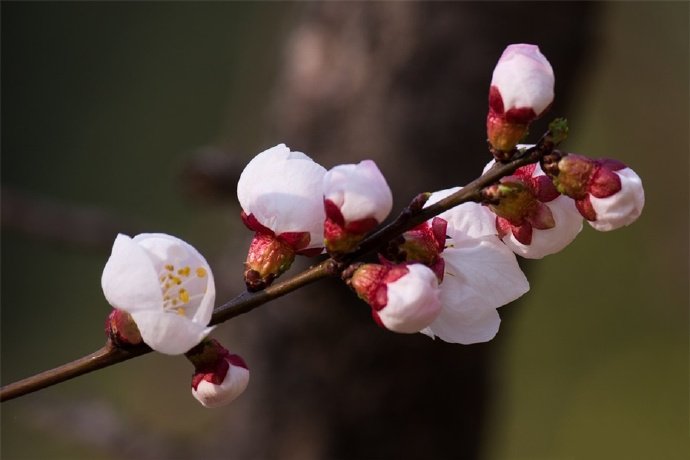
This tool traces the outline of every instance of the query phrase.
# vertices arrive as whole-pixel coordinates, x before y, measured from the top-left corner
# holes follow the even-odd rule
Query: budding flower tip
[[[108,338],[117,348],[129,348],[138,346],[142,344],[143,340],[136,324],[131,315],[126,311],[115,308],[110,313],[107,318],[105,326],[105,331]]]

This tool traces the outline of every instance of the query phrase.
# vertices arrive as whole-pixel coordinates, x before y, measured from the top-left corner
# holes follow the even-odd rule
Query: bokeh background
[[[572,131],[565,150],[623,160],[643,177],[648,201],[637,224],[606,235],[587,228],[566,251],[526,265],[532,288],[522,300],[501,310],[503,321],[498,337],[488,344],[465,347],[387,333],[373,325],[365,308],[334,282],[290,296],[222,326],[216,335],[226,346],[246,357],[253,372],[249,390],[231,406],[213,411],[202,409],[189,393],[190,366],[184,359],[151,354],[1,405],[1,453],[3,459],[289,458],[680,459],[688,456],[688,311],[689,5],[683,2],[574,4],[540,3],[334,3],[62,3],[2,2],[2,384],[7,383],[89,353],[103,344],[102,323],[109,310],[100,290],[100,274],[116,232],[164,231],[184,238],[205,254],[215,269],[221,302],[241,291],[241,265],[250,235],[240,224],[233,187],[240,170],[255,153],[283,141],[326,165],[375,157],[392,183],[399,209],[416,192],[450,186],[470,180],[487,157],[483,145],[484,102],[493,64],[507,42],[536,41],[553,63],[559,84],[553,116],[567,115]]]

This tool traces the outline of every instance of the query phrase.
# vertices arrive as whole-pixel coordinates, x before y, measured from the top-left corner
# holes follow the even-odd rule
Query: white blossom
[[[447,342],[469,344],[490,341],[499,329],[500,318],[496,309],[518,298],[529,290],[529,283],[518,265],[515,255],[497,238],[493,215],[484,207],[475,203],[467,203],[447,211],[438,216],[448,221],[447,233],[449,237],[442,255],[445,264],[443,280],[440,287],[441,312],[429,327],[420,331],[432,337],[438,337]],[[456,188],[434,193],[427,202],[428,206],[460,189]]]
[[[128,312],[135,322],[145,343],[155,350],[167,354],[183,354],[201,341],[213,328],[207,327],[213,312],[215,297],[215,287],[212,271],[203,256],[189,244],[173,236],[158,233],[137,235],[133,238],[121,234],[117,236],[102,275],[102,289],[107,300],[113,307]]]

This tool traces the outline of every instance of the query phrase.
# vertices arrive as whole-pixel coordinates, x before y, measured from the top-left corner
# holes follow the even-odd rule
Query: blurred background
[[[1,405],[1,453],[3,459],[314,459],[389,458],[534,459],[688,458],[688,311],[689,5],[685,3],[444,3],[440,2],[322,3],[80,3],[2,2],[2,196],[1,377],[3,385],[92,352],[104,343],[102,326],[109,309],[100,289],[100,275],[116,234],[161,231],[184,238],[205,254],[216,274],[219,304],[242,291],[241,268],[251,234],[240,223],[234,185],[244,165],[258,152],[283,141],[327,167],[373,157],[392,185],[398,211],[417,193],[460,185],[477,176],[487,159],[484,128],[487,92],[493,66],[507,43],[537,43],[553,65],[557,78],[556,105],[532,131],[535,140],[552,117],[567,116],[572,132],[563,150],[623,160],[644,180],[647,202],[643,216],[633,226],[603,235],[587,227],[564,252],[524,265],[533,289],[517,302],[500,310],[503,322],[497,338],[486,344],[464,346],[386,332],[373,324],[367,308],[335,280],[309,287],[220,326],[214,336],[246,359],[253,373],[247,392],[232,405],[216,410],[203,409],[190,394],[191,367],[184,358],[150,354]]]

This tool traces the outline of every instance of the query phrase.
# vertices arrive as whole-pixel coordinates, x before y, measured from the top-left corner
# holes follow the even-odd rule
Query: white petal
[[[223,382],[219,385],[203,380],[199,383],[196,389],[192,389],[193,396],[203,405],[208,408],[213,408],[222,406],[231,402],[239,396],[246,388],[248,384],[250,375],[249,370],[240,366],[235,366],[231,364]]]
[[[174,312],[166,312],[162,309],[158,311],[138,311],[131,314],[139,329],[144,342],[153,349],[164,354],[175,355],[184,353],[196,345],[212,331],[213,327],[208,327],[204,324],[200,324]]]
[[[388,215],[392,207],[393,200],[391,191],[384,177],[374,162],[370,160],[365,160],[357,164],[338,165],[327,172],[324,177],[324,198],[333,202],[340,210],[347,223],[372,217],[381,223]]]
[[[486,207],[474,202],[467,202],[453,208],[438,215],[448,222],[447,232],[449,236],[459,240],[465,238],[478,238],[497,234],[495,223],[495,215]],[[426,202],[425,207],[433,204],[462,189],[462,187],[455,187],[450,189],[434,192]]]
[[[631,168],[626,168],[614,172],[620,176],[622,190],[606,198],[598,198],[590,196],[591,202],[598,218],[594,221],[588,221],[591,226],[597,230],[602,231],[610,231],[630,224],[636,220],[641,214],[645,201],[644,191],[640,177]]]
[[[238,184],[238,199],[245,213],[253,215],[260,223],[278,234],[288,232],[309,232],[311,239],[310,248],[322,246],[323,223],[325,219],[323,207],[323,177],[326,170],[301,152],[291,152],[282,144],[257,155],[246,167],[240,177]]]
[[[512,250],[517,254],[526,258],[539,259],[562,250],[573,241],[582,228],[582,217],[577,210],[573,200],[565,196],[559,196],[559,197],[545,204],[550,208],[556,225],[553,228],[545,230],[533,229],[532,238],[530,245],[525,245],[521,243],[510,233],[503,238],[503,242]]]
[[[466,344],[489,340],[495,335],[500,321],[496,309],[516,299],[529,290],[529,283],[519,267],[514,254],[494,236],[478,239],[465,239],[459,242],[451,241],[454,246],[446,249],[443,253],[445,264],[445,275],[441,287],[441,296],[442,312],[430,327],[430,331],[445,341]]]
[[[458,312],[451,312],[443,309],[441,313],[428,329],[421,332],[433,338],[437,336],[443,340],[450,343],[457,343],[466,345],[485,342],[492,340],[497,333],[500,325],[500,317],[496,309],[486,309],[467,306],[469,307]]]
[[[540,115],[551,103],[554,97],[554,76],[552,66],[535,45],[521,44],[507,46],[494,70],[491,85],[497,87],[502,98],[505,111],[515,108],[532,108],[536,115]]]
[[[397,280],[387,285],[387,303],[385,307],[378,311],[379,318],[386,328],[392,331],[402,333],[415,333],[428,326],[439,313],[441,307],[439,299],[439,290],[436,275],[426,266],[419,264],[408,265],[409,272]]]
[[[156,311],[162,308],[163,299],[157,272],[152,261],[143,248],[126,235],[119,234],[116,238],[112,249],[112,253],[104,268],[101,281],[104,294],[111,306],[132,313],[138,311],[152,310]]]

